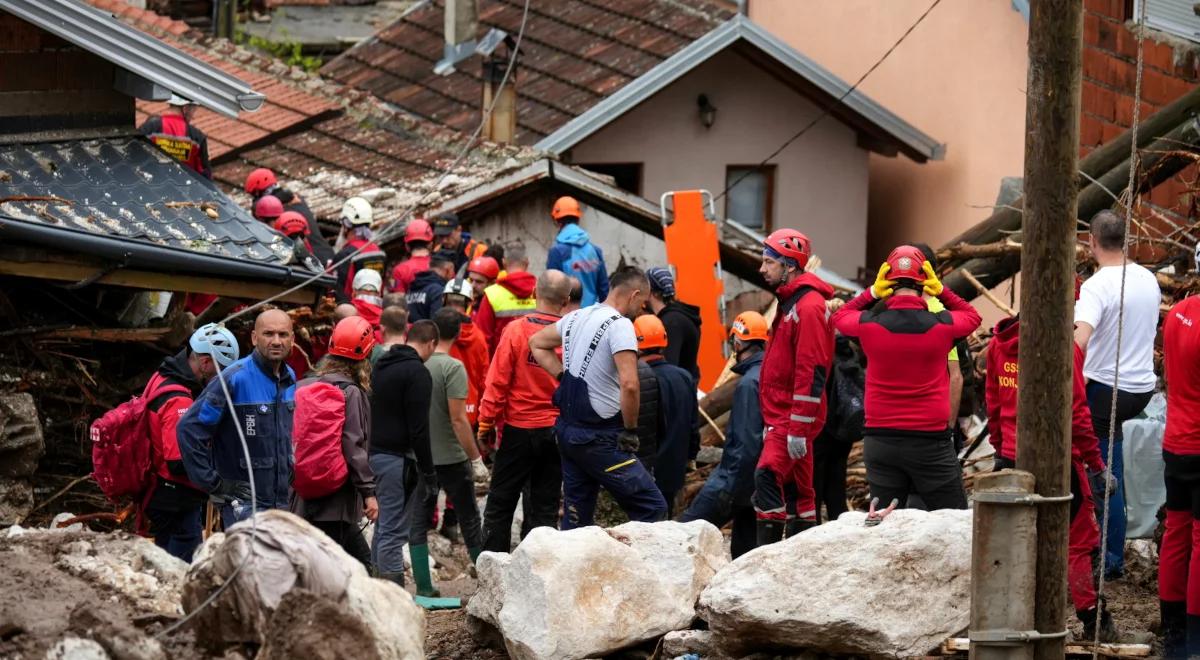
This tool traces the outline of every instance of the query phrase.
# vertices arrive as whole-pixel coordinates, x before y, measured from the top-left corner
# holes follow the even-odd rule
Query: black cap
[[[440,214],[432,221],[433,230],[435,236],[445,236],[450,234],[461,225],[456,214],[449,212]]]

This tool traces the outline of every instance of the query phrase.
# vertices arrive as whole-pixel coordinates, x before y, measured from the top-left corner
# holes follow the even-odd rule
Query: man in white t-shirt
[[[1087,381],[1087,396],[1100,449],[1119,485],[1109,498],[1105,579],[1114,579],[1123,575],[1126,520],[1123,480],[1122,424],[1144,409],[1154,392],[1157,380],[1153,369],[1154,347],[1161,295],[1155,274],[1131,261],[1123,268],[1123,249],[1126,240],[1124,219],[1106,209],[1093,216],[1090,227],[1090,248],[1100,268],[1082,286],[1074,314],[1075,342],[1086,352],[1083,373]],[[1115,426],[1110,427],[1114,381],[1117,374],[1118,326],[1122,325],[1119,378],[1117,386]],[[1122,301],[1122,277],[1124,281],[1124,309],[1123,324],[1119,324]],[[1111,463],[1109,457],[1110,428],[1114,432]]]
[[[667,506],[653,479],[636,456],[638,448],[637,426],[640,394],[637,370],[637,341],[631,318],[640,312],[648,297],[649,283],[645,274],[638,268],[624,268],[613,274],[606,300],[573,312],[530,337],[531,353],[540,366],[561,382],[552,399],[561,411],[555,426],[562,461],[564,512],[561,524],[562,530],[594,525],[594,512],[600,486],[608,490],[632,521],[653,522],[665,518]],[[562,346],[561,362],[554,350]]]

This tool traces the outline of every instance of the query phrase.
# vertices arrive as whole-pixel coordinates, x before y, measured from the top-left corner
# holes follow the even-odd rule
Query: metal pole
[[[1072,396],[1073,286],[1075,255],[1082,32],[1082,2],[1078,0],[1032,0],[1030,8],[1029,70],[1027,90],[1024,227],[1021,260],[1022,273],[1018,421],[1018,468],[1034,474],[1037,494],[1057,499],[1069,494],[1070,444],[1070,416]],[[1069,524],[1069,502],[1041,503],[1038,514],[1035,609],[1035,628],[1043,635],[1056,635],[1066,628],[1067,539]],[[1064,639],[1058,636],[1041,638],[1035,644],[1035,658],[1063,658]]]
[[[1034,492],[1035,479],[1027,472],[1007,470],[1001,472],[979,475],[976,479],[972,539],[970,646],[970,660],[1033,660],[1033,643],[1019,641],[1007,642],[1001,641],[1006,635],[1015,636],[1024,631],[1032,631],[1034,624],[1034,608],[1037,505],[1001,501],[1001,495],[1027,496]]]

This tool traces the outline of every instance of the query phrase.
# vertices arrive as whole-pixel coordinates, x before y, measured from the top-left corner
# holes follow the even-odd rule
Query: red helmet
[[[902,245],[893,250],[886,260],[890,267],[886,277],[891,280],[899,280],[903,279],[922,282],[927,278],[923,270],[923,265],[926,260],[923,251],[914,246]]]
[[[294,237],[298,235],[302,237],[307,238],[311,233],[307,220],[302,214],[296,211],[284,211],[276,220],[273,226],[275,230],[289,237]]]
[[[253,213],[256,218],[260,220],[273,220],[281,216],[284,210],[282,203],[278,198],[272,195],[264,195],[255,202]]]
[[[265,191],[269,188],[277,184],[277,177],[270,169],[264,168],[259,168],[252,171],[245,180],[244,189],[247,194],[253,195],[257,195]]]
[[[375,331],[371,324],[361,316],[352,316],[339,321],[334,328],[330,340],[328,354],[355,360],[362,360],[369,356],[375,344]]]
[[[811,252],[811,243],[806,235],[794,229],[785,228],[774,231],[764,240],[764,246],[786,258],[795,260],[799,268],[803,269],[808,262]]]
[[[483,256],[485,257],[477,257],[471,260],[467,268],[467,273],[476,273],[482,275],[489,280],[494,280],[499,276],[500,268],[498,262],[492,257]]]
[[[405,229],[404,240],[405,244],[415,241],[433,242],[433,230],[429,222],[423,219],[414,219],[408,223]]]

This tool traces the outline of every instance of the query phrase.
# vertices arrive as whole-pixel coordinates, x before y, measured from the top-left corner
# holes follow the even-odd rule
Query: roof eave
[[[694,42],[535,144],[535,148],[558,154],[567,151],[717,54],[739,41],[744,41],[765,53],[834,98],[840,97],[847,88],[846,83],[742,15],[737,15]],[[855,89],[842,102],[850,109],[878,128],[896,143],[897,148],[915,161],[943,160],[946,146],[919,130],[865,95]]]
[[[229,117],[236,118],[240,111],[256,111],[263,103],[266,97],[238,79],[116,19],[112,15],[75,0],[0,0],[0,8],[141,77],[164,87],[181,96]]]

